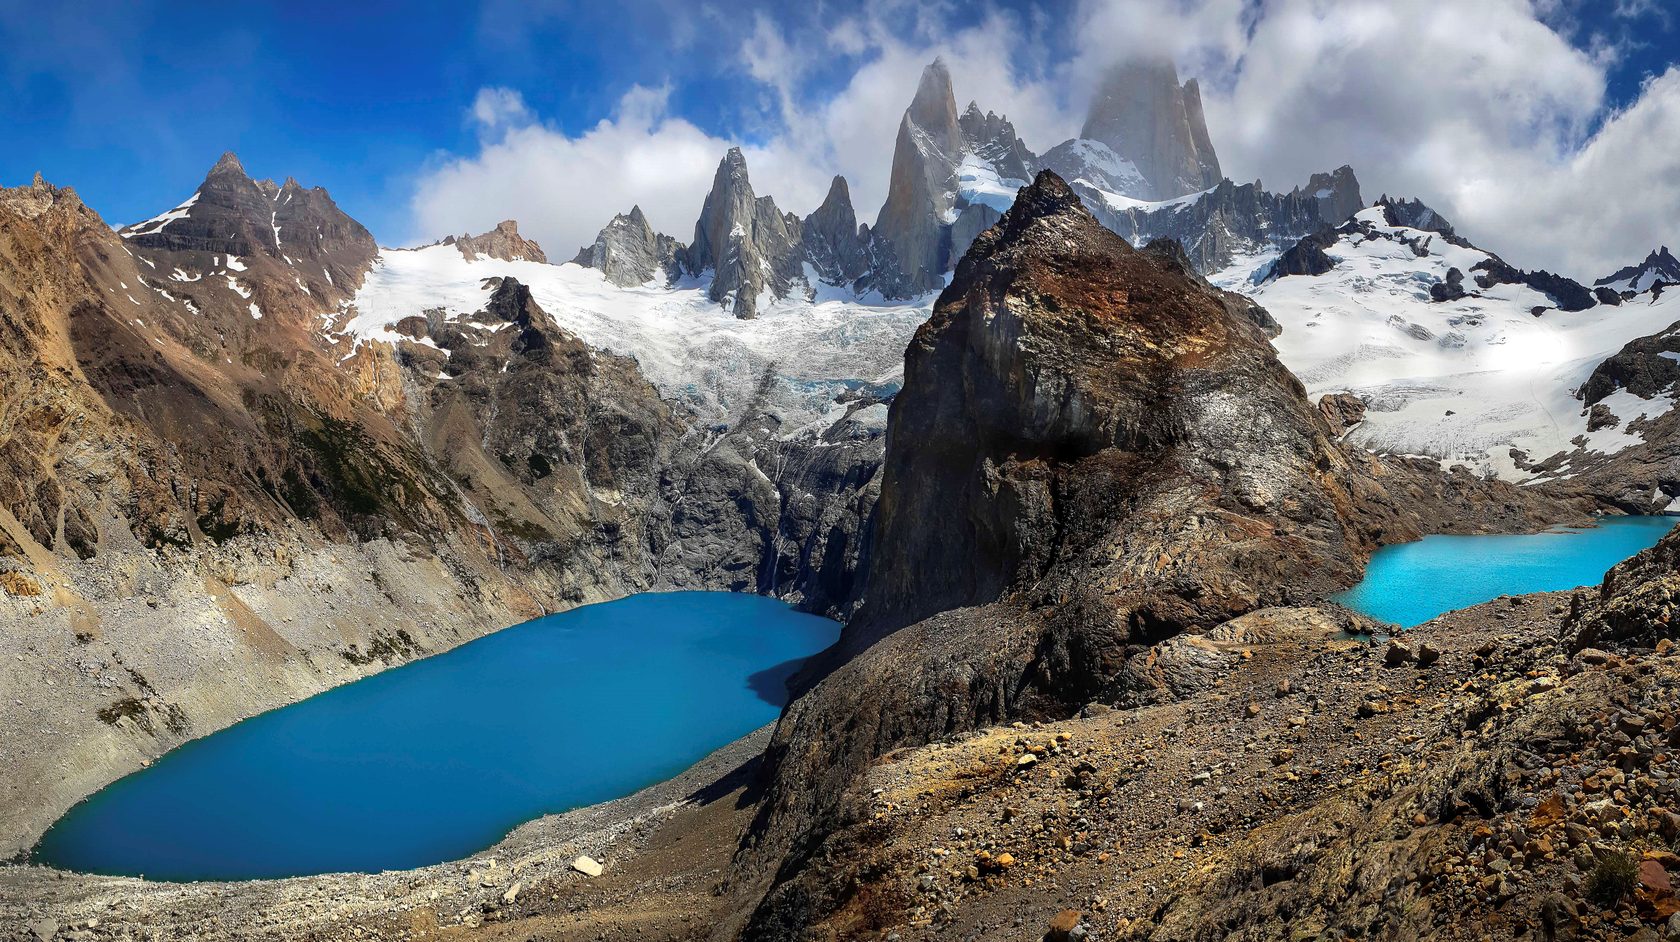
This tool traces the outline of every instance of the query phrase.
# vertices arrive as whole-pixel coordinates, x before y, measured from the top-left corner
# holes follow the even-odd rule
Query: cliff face
[[[962,159],[963,141],[948,69],[942,61],[936,60],[924,70],[915,95],[900,124],[895,144],[887,198],[878,215],[874,233],[885,241],[902,282],[895,293],[906,295],[938,288],[951,261],[948,227],[956,215],[956,170]]]
[[[1522,526],[1567,511],[1513,488],[1382,461],[1338,446],[1326,420],[1272,351],[1250,304],[1206,285],[1170,250],[1137,251],[1094,219],[1060,178],[1045,172],[974,245],[906,354],[906,384],[894,402],[860,613],[846,628],[826,676],[787,709],[767,756],[774,773],[750,862],[792,847],[753,925],[761,938],[791,937],[835,898],[821,867],[801,869],[816,856],[839,797],[870,760],[892,749],[1007,719],[1064,716],[1096,696],[1123,697],[1133,682],[1125,667],[1146,646],[1183,632],[1205,630],[1258,607],[1312,600],[1354,581],[1375,544],[1479,525]]]
[[[1194,78],[1180,86],[1175,66],[1169,60],[1133,60],[1116,65],[1105,75],[1079,137],[1101,142],[1134,165],[1153,188],[1149,199],[1165,200],[1212,187],[1223,178],[1205,123],[1198,85]]]

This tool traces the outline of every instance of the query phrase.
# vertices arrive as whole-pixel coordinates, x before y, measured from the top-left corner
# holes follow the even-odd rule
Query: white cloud
[[[510,100],[493,89],[480,93],[471,114],[486,135],[478,154],[447,159],[423,173],[412,201],[413,240],[426,242],[447,233],[480,232],[507,218],[519,219],[523,233],[541,243],[552,258],[565,258],[588,242],[610,217],[639,203],[655,226],[687,240],[718,161],[729,144],[666,112],[667,91],[635,86],[621,99],[614,115],[573,138],[544,124],[530,122],[528,112],[504,107]],[[524,117],[523,123],[509,124],[511,117]]]
[[[471,118],[478,125],[482,132],[491,133],[504,129],[529,124],[533,117],[525,102],[521,93],[516,90],[500,87],[486,87],[479,90],[470,111]]]
[[[1637,102],[1621,113],[1608,113],[1604,88],[1613,53],[1576,47],[1545,24],[1552,0],[1082,0],[1069,23],[997,12],[956,30],[940,5],[873,0],[859,12],[792,31],[759,17],[727,66],[760,82],[769,114],[741,129],[759,144],[746,149],[755,189],[800,215],[816,207],[835,172],[848,177],[860,219],[872,220],[884,197],[896,127],[925,63],[941,54],[951,66],[959,107],[971,100],[1010,116],[1027,145],[1040,151],[1076,133],[1100,72],[1119,56],[1167,51],[1201,82],[1214,142],[1228,175],[1285,190],[1317,171],[1350,162],[1372,199],[1381,191],[1420,197],[1452,218],[1466,235],[1523,267],[1547,267],[1585,278],[1625,264],[1659,243],[1680,240],[1680,80],[1674,72],[1650,82]],[[732,141],[667,113],[662,92],[635,88],[608,119],[573,138],[534,120],[516,91],[485,88],[471,110],[483,137],[479,153],[451,158],[423,173],[414,201],[415,234],[430,238],[515,216],[558,257],[587,241],[611,215],[639,202],[659,228],[686,241],[719,158]],[[840,85],[810,81],[815,68],[845,62],[852,70]],[[1056,29],[1079,38],[1072,57],[1052,52],[1045,35]],[[1641,10],[1640,0],[1623,0],[1625,12]]]

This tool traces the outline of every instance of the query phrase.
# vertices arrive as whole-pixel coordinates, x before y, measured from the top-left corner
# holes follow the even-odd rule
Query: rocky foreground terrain
[[[815,939],[1342,939],[1346,938],[1665,939],[1677,934],[1680,823],[1680,729],[1672,705],[1680,687],[1680,649],[1669,617],[1680,590],[1680,537],[1673,537],[1609,574],[1602,589],[1504,599],[1444,616],[1391,640],[1342,610],[1319,606],[1262,609],[1205,634],[1155,643],[1136,668],[1135,695],[1095,701],[1065,721],[1000,723],[883,756],[844,793],[845,820],[821,865],[843,903],[807,932]],[[750,816],[758,734],[650,794],[530,825],[475,860],[396,875],[177,886],[72,876],[30,868],[8,872],[0,900],[0,939],[727,939],[739,929],[745,890],[730,875],[738,830]],[[607,865],[592,879],[570,866],[584,852]]]

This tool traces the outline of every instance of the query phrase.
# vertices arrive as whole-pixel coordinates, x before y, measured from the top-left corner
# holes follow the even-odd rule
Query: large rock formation
[[[1258,607],[1313,600],[1355,580],[1373,546],[1435,530],[1531,525],[1561,508],[1511,487],[1381,459],[1337,444],[1334,430],[1275,355],[1248,304],[1195,278],[1173,250],[1138,251],[1096,221],[1061,180],[1046,171],[972,247],[906,354],[905,386],[893,403],[861,609],[827,662],[834,669],[788,708],[767,755],[775,773],[748,865],[792,847],[750,931],[760,938],[789,938],[848,892],[824,870],[821,838],[846,787],[871,760],[889,750],[1010,718],[1065,716],[1094,697],[1123,695],[1128,661],[1147,646],[1182,632],[1205,630]]]
[[[681,254],[686,270],[695,275],[709,270],[714,274],[707,294],[714,300],[728,305],[738,318],[756,317],[761,295],[785,296],[802,274],[798,218],[783,215],[770,197],[756,197],[748,177],[746,162],[739,148],[731,148],[720,163],[696,226],[693,241]]]
[[[529,261],[547,264],[547,256],[536,242],[525,238],[520,234],[515,220],[504,220],[496,225],[493,230],[477,236],[467,235],[445,239],[446,243],[453,243],[469,261],[482,257],[511,261]]]
[[[1149,199],[1164,200],[1210,188],[1223,178],[1207,129],[1196,79],[1179,84],[1176,68],[1170,60],[1139,59],[1118,63],[1104,76],[1079,137],[1100,142],[1133,164],[1152,187]]]
[[[684,247],[672,237],[655,232],[640,207],[636,204],[629,213],[616,215],[600,232],[592,245],[583,247],[573,260],[576,264],[600,270],[608,281],[622,287],[638,286],[653,281],[671,282],[680,272],[680,255]]]

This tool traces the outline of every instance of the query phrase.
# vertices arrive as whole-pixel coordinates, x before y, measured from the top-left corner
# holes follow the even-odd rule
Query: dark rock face
[[[1385,194],[1378,201],[1377,205],[1382,209],[1386,223],[1391,226],[1411,228],[1440,234],[1451,244],[1463,247],[1472,247],[1468,241],[1457,235],[1451,223],[1420,200],[1393,199]]]
[[[1576,312],[1592,308],[1597,302],[1592,291],[1569,278],[1542,270],[1530,272],[1519,270],[1495,256],[1474,266],[1472,270],[1481,272],[1476,278],[1476,283],[1485,289],[1497,284],[1524,284],[1550,297],[1559,309],[1566,312]]]
[[[1464,274],[1460,269],[1453,267],[1448,270],[1444,281],[1435,284],[1430,287],[1430,295],[1432,302],[1443,303],[1458,300],[1466,297],[1468,293],[1463,286]]]
[[[710,270],[714,277],[707,294],[712,300],[728,304],[738,318],[756,317],[759,296],[767,290],[777,297],[785,296],[802,273],[797,245],[799,241],[799,220],[781,213],[770,197],[756,198],[748,177],[746,162],[739,148],[731,148],[719,166],[711,191],[707,195],[691,244],[681,253],[685,269],[694,275]]]
[[[1336,230],[1324,229],[1300,239],[1295,245],[1284,251],[1270,269],[1269,277],[1302,276],[1316,276],[1328,273],[1333,269],[1335,264],[1325,250],[1336,244],[1337,234]]]
[[[454,244],[468,261],[483,257],[512,261],[528,261],[547,263],[549,259],[537,243],[520,235],[516,220],[503,220],[491,231],[478,236],[466,235],[444,240]]]
[[[844,881],[829,880],[822,841],[848,784],[869,761],[892,749],[1010,718],[1065,716],[1098,695],[1119,695],[1131,654],[1180,632],[1202,630],[1262,606],[1312,599],[1354,579],[1374,544],[1480,520],[1509,525],[1535,520],[1540,498],[1514,489],[1341,449],[1325,416],[1279,362],[1259,326],[1222,292],[1189,275],[1174,251],[1138,251],[1099,224],[1061,180],[1046,171],[972,247],[906,354],[905,384],[892,407],[861,608],[827,662],[834,668],[786,711],[767,754],[772,780],[746,867],[770,865],[790,847],[747,935],[791,939],[846,895]]]
[[[375,240],[365,228],[341,211],[323,187],[305,188],[290,178],[278,187],[270,181],[252,181],[235,155],[230,152],[220,157],[185,208],[118,231],[133,250],[164,254],[190,271],[209,269],[212,256],[263,257],[293,270],[311,292],[330,297],[352,290],[379,250]]]
[[[1657,334],[1630,341],[1616,354],[1598,365],[1579,392],[1583,402],[1590,407],[1619,389],[1624,389],[1646,400],[1672,390],[1676,382],[1680,382],[1680,362],[1675,359],[1680,353],[1680,322]]]
[[[1217,185],[1223,177],[1206,127],[1198,85],[1194,78],[1180,86],[1176,68],[1170,60],[1138,60],[1117,65],[1106,74],[1079,137],[1102,142],[1137,168],[1153,189],[1152,199],[1169,199]]]
[[[616,215],[601,231],[592,245],[581,249],[573,260],[576,264],[600,270],[609,282],[624,287],[641,285],[658,278],[670,282],[680,273],[679,257],[684,247],[672,237],[654,231],[638,204],[629,213]]]
[[[1300,191],[1316,199],[1319,204],[1319,217],[1331,225],[1338,225],[1364,208],[1358,182],[1351,166],[1344,165],[1331,173],[1315,173]]]

